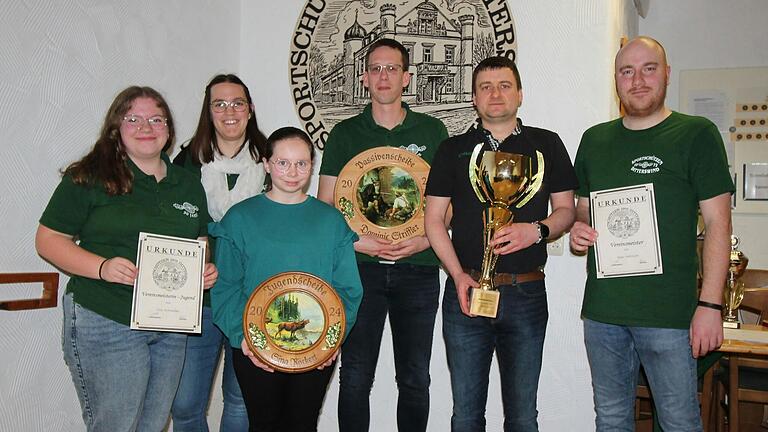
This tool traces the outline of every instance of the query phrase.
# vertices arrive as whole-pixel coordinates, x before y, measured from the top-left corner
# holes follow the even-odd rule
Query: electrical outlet
[[[547,243],[547,254],[550,256],[562,256],[564,253],[564,236],[560,236],[560,237],[553,241]]]

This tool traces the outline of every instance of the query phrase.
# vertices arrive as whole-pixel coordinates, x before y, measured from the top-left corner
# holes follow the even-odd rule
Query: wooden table
[[[737,432],[739,427],[739,422],[738,403],[733,403],[737,398],[739,386],[739,359],[741,355],[768,356],[768,342],[759,342],[756,340],[768,341],[768,330],[758,325],[743,324],[741,329],[737,330],[733,329],[725,329],[727,339],[725,339],[718,351],[729,353],[730,360],[729,367],[729,387],[728,391],[729,405],[729,431],[733,432]],[[706,373],[713,373],[711,369]]]

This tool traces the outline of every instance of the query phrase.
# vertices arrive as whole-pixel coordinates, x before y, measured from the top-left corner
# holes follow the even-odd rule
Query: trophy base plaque
[[[740,323],[738,322],[734,322],[724,321],[723,324],[723,328],[734,329],[739,329],[740,327]]]
[[[496,318],[497,314],[500,295],[499,291],[495,290],[486,290],[477,288],[473,288],[471,292],[470,305],[470,313],[477,316],[481,316],[491,318]]]

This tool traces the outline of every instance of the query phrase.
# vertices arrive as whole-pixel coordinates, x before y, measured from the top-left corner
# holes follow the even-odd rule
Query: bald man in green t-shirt
[[[723,338],[721,319],[722,289],[727,272],[731,229],[730,200],[734,190],[721,137],[715,125],[708,120],[671,111],[664,103],[670,74],[664,49],[656,40],[639,36],[625,45],[617,54],[615,64],[616,89],[626,112],[621,118],[592,127],[584,133],[576,158],[575,167],[579,181],[576,222],[571,230],[570,245],[575,252],[588,252],[588,274],[582,311],[587,352],[592,372],[597,431],[634,430],[633,406],[638,369],[642,364],[648,378],[662,428],[671,431],[701,431],[702,427],[696,395],[697,377],[696,358],[718,348]],[[706,225],[703,257],[704,275],[700,295],[697,290],[696,224],[699,209]],[[596,201],[601,214],[606,214],[602,207],[616,204],[606,219],[590,217],[590,194],[621,197],[613,201]],[[656,246],[658,261],[646,268],[641,260],[632,260],[632,254],[643,255],[644,249],[630,249],[640,243]],[[615,267],[608,269],[605,258],[599,263],[594,252],[596,241],[605,257],[622,246],[631,248],[620,253],[626,258],[610,261]],[[628,191],[635,191],[634,199],[651,203],[648,211],[637,213],[630,204],[621,204]],[[653,234],[642,237],[637,233],[645,227]]]

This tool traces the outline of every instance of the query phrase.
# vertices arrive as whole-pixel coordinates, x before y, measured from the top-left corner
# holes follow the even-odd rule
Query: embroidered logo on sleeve
[[[173,203],[173,207],[183,212],[183,214],[191,218],[198,218],[198,213],[199,207],[196,206],[188,202],[184,202],[183,204]]]
[[[633,160],[632,163],[631,171],[640,174],[651,174],[659,172],[663,161],[655,156],[642,156]]]

